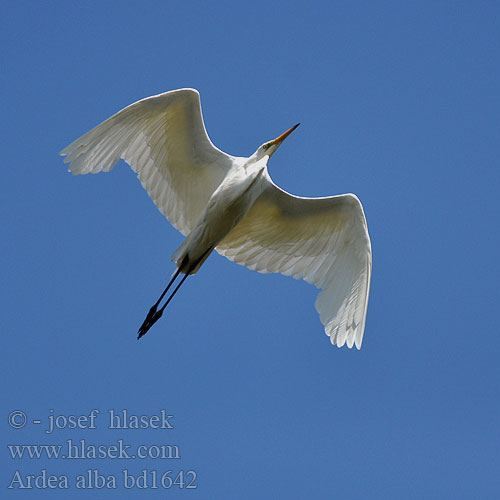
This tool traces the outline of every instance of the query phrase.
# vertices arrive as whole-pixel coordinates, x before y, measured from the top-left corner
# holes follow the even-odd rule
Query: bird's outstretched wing
[[[350,349],[354,344],[360,349],[363,337],[371,274],[371,246],[362,205],[355,195],[349,194],[324,198],[305,198],[293,196],[279,188],[269,179],[268,186],[245,217],[222,241],[215,250],[235,262],[262,273],[279,273],[304,280],[322,289],[316,301],[316,308],[332,343],[340,347],[346,343]]]
[[[78,139],[62,151],[66,163],[70,163],[69,170],[75,174],[97,173],[103,171],[110,171],[122,157],[137,174],[142,184],[160,211],[185,236],[193,229],[209,199],[232,165],[233,158],[216,148],[209,139],[203,121],[199,93],[193,89],[181,89],[143,99],[125,108]]]

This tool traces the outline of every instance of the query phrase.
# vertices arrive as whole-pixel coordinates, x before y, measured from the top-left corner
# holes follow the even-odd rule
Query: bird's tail
[[[187,274],[195,274],[214,249],[214,247],[210,247],[199,256],[191,255],[189,251],[190,238],[189,235],[173,254],[171,260],[175,263],[182,273]]]
[[[178,269],[185,274],[186,274],[189,268],[189,257],[187,251],[188,241],[189,237],[188,236],[172,255],[171,259],[176,265]]]

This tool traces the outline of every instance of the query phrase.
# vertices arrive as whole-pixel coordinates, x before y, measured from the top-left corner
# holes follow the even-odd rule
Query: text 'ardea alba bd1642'
[[[73,175],[110,171],[120,159],[125,160],[137,174],[142,184],[160,211],[186,238],[171,258],[178,266],[164,292],[150,310],[139,331],[139,339],[156,322],[187,276],[196,273],[213,250],[235,262],[262,273],[279,273],[306,281],[321,289],[316,301],[316,308],[333,345],[361,348],[365,323],[371,272],[371,246],[362,205],[354,194],[315,198],[308,198],[291,195],[275,185],[269,176],[267,166],[268,160],[298,124],[277,138],[260,146],[249,158],[231,156],[216,148],[207,135],[202,116],[199,93],[193,89],[180,89],[143,99],[125,108],[78,139],[61,152]],[[184,276],[161,308],[160,303],[179,275]]]

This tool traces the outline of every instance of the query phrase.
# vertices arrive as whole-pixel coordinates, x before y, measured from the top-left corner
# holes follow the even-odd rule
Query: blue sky
[[[498,282],[499,119],[499,5],[494,2],[193,2],[15,2],[3,5],[0,35],[3,186],[2,302],[4,345],[1,354],[3,386],[3,434],[6,444],[58,444],[84,439],[86,444],[177,445],[181,459],[98,459],[94,460],[12,459],[3,444],[2,498],[158,498],[229,499],[498,498]],[[282,188],[305,197],[355,192],[364,204],[373,246],[373,276],[363,350],[332,348],[314,309],[315,288],[281,276],[258,275],[213,254],[195,278],[188,280],[162,320],[138,343],[136,331],[173,269],[169,257],[183,239],[158,212],[130,170],[122,163],[110,174],[74,177],[68,174],[57,152],[119,109],[141,98],[184,86],[200,90],[207,129],[215,145],[234,155],[247,155],[297,122],[303,123],[270,161],[270,174]],[[123,469],[136,476],[142,471],[197,471],[196,489],[123,489]],[[136,415],[172,414],[174,429],[108,429],[109,409]],[[43,471],[68,478],[69,490],[7,489],[15,473],[36,475]],[[59,429],[45,433],[51,415],[89,415],[92,409],[100,410],[95,429]],[[73,478],[90,469],[116,478],[117,488],[102,490],[76,489]],[[6,417],[16,409],[28,417],[24,429],[9,428]]]

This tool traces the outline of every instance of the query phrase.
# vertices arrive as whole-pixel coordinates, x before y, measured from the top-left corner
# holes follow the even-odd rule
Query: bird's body
[[[256,200],[261,194],[266,185],[266,161],[252,157],[245,161],[235,162],[221,183],[211,196],[206,207],[194,228],[173,255],[172,260],[181,268],[181,272],[194,274],[208,256],[224,238],[240,221],[247,213]]]
[[[337,345],[360,348],[364,330],[371,272],[371,247],[362,206],[357,197],[351,194],[320,198],[302,198],[285,192],[273,183],[267,171],[267,161],[297,125],[274,140],[263,144],[249,159],[227,155],[212,144],[204,128],[198,92],[193,89],[181,89],[138,101],[119,112],[74,142],[62,152],[75,175],[111,170],[121,157],[129,163],[159,209],[186,238],[171,258],[178,265],[174,276],[140,328],[138,336],[143,336],[156,321],[188,275],[196,273],[213,250],[240,264],[263,273],[276,272],[302,279],[322,289],[315,304],[331,342]],[[185,274],[162,308],[158,309],[162,299],[179,274]]]

